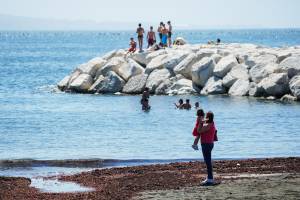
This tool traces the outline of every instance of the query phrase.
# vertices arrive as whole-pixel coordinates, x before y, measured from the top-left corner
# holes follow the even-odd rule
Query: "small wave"
[[[55,160],[46,160],[24,159],[15,159],[13,160],[0,160],[0,168],[32,167],[64,167],[75,168],[73,167],[80,168],[98,168],[109,167],[124,166],[128,166],[152,164],[159,164],[175,162],[184,162],[195,161],[199,159],[167,159],[163,160],[157,159],[131,159],[127,160],[109,159],[77,159]]]

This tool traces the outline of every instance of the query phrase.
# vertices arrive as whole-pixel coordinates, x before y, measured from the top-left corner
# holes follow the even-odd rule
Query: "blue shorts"
[[[162,42],[163,44],[167,44],[167,40],[168,36],[167,35],[163,35],[162,38]]]

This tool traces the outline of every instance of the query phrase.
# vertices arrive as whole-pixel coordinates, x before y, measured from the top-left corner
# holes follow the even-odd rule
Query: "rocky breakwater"
[[[98,57],[78,66],[73,72],[58,83],[58,87],[61,91],[84,93],[113,93],[140,94],[146,86],[149,88],[151,93],[161,95],[199,94],[206,95],[227,94],[233,96],[245,96],[264,97],[270,99],[281,99],[287,101],[291,101],[300,100],[300,46],[279,48],[272,48],[250,44],[234,44],[206,45],[185,45],[153,51],[147,51],[126,56],[126,50],[116,50],[108,53],[102,57]]]

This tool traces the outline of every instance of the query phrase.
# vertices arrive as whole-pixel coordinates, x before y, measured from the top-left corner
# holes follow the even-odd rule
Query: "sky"
[[[300,0],[149,0],[145,1],[141,0],[0,0],[0,15],[7,15],[36,18],[41,19],[78,20],[87,20],[97,22],[137,23],[140,22],[158,23],[161,21],[166,21],[171,20],[175,26],[181,27],[214,28],[233,28],[254,27],[261,28],[279,28],[284,27],[293,28],[300,27]]]

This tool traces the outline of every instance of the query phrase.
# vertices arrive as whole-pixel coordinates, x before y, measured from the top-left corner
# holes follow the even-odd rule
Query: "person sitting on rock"
[[[130,53],[134,53],[136,50],[136,41],[135,43],[134,38],[130,38],[130,45],[129,43],[130,47],[127,52],[125,56]]]
[[[174,103],[176,107],[176,108],[181,109],[183,109],[184,103],[183,105],[183,100],[181,99],[179,99],[178,104]]]
[[[183,104],[183,109],[190,110],[191,108],[190,100],[188,99],[186,99],[186,103]]]

